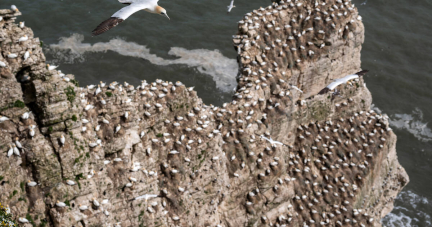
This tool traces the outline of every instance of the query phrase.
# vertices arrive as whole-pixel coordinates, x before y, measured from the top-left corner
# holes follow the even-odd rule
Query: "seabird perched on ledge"
[[[118,11],[114,14],[108,19],[104,21],[99,25],[92,32],[93,36],[99,35],[113,28],[125,20],[130,16],[140,10],[144,10],[151,13],[163,15],[170,19],[167,14],[166,10],[158,5],[157,2],[160,0],[119,0],[120,3],[125,4],[130,4]]]
[[[368,71],[369,70],[364,70],[355,74],[349,75],[339,79],[334,80],[334,82],[330,83],[328,86],[321,90],[318,94],[324,94],[335,89],[335,88],[341,84],[345,84],[346,83],[350,80],[355,79],[360,77],[358,76],[362,76],[365,75]]]

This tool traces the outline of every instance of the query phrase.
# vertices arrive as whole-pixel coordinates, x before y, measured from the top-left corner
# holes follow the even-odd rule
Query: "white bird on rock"
[[[120,131],[121,127],[121,126],[122,125],[118,124],[115,129],[115,133],[118,133]]]
[[[33,182],[29,180],[28,181],[27,185],[30,187],[33,187],[37,185],[37,183],[35,182]]]
[[[34,128],[36,128],[36,126],[34,125],[30,125],[29,128],[29,134],[32,138],[33,137],[35,136],[35,132]]]
[[[24,28],[25,24],[25,22],[20,22],[19,25],[20,28]]]
[[[100,203],[95,199],[97,198],[93,198],[93,205],[97,207],[101,206],[100,205]]]
[[[12,5],[11,8],[11,10],[18,12],[19,12],[18,8],[14,5]]]
[[[47,64],[47,69],[51,71],[51,70],[55,70],[58,66],[54,66],[54,65]]]
[[[17,220],[21,223],[29,223],[29,221],[25,218],[20,218]]]
[[[0,67],[4,67],[2,68],[6,67],[6,63],[1,61],[0,62]]]
[[[60,207],[64,207],[67,205],[63,202],[61,202],[57,200],[56,206]]]
[[[84,211],[88,209],[88,206],[83,205],[79,204],[79,209],[82,211]]]
[[[20,153],[18,149],[15,144],[13,144],[13,148],[14,152],[15,155],[20,156]]]
[[[15,142],[16,146],[20,149],[23,149],[23,147],[21,143],[20,144],[19,139],[20,138],[16,137]]]
[[[24,61],[25,61],[30,57],[31,51],[26,51],[24,55]]]
[[[66,183],[71,186],[72,186],[76,184],[75,182],[71,180],[67,180]]]
[[[11,59],[17,58],[18,55],[17,54],[13,54],[9,52],[8,53],[7,57]]]
[[[26,35],[22,36],[24,37],[19,38],[18,42],[23,42],[28,40],[28,36]]]
[[[64,146],[65,142],[65,137],[62,135],[61,134],[60,141],[61,145]]]
[[[4,122],[5,121],[9,120],[10,119],[4,116],[1,116],[0,114],[0,123]]]
[[[9,145],[9,149],[10,148],[7,153],[7,157],[8,157],[12,156],[13,152],[13,149],[11,145]]]
[[[113,28],[125,20],[133,14],[141,10],[144,10],[151,13],[158,14],[165,16],[169,19],[169,18],[165,9],[157,5],[158,0],[119,0],[120,3],[124,4],[128,4],[130,5],[121,9],[114,14],[108,19],[104,21],[99,25],[92,32],[93,36],[99,35]]]

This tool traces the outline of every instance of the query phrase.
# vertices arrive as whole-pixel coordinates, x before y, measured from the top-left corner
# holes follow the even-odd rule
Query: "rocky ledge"
[[[297,226],[381,226],[380,219],[392,210],[394,198],[410,180],[398,161],[395,147],[396,137],[389,127],[386,115],[379,115],[370,109],[372,98],[361,76],[352,80],[323,95],[318,93],[332,81],[360,71],[360,52],[364,37],[364,28],[356,8],[349,0],[279,2],[244,15],[233,41],[238,54],[239,69],[237,90],[232,101],[219,107],[204,104],[193,89],[185,87],[181,82],[143,82],[138,86],[115,83],[80,88],[73,75],[67,75],[46,64],[39,39],[35,38],[31,29],[15,22],[18,11],[0,10],[0,152],[0,202],[8,205],[15,218],[24,226]]]

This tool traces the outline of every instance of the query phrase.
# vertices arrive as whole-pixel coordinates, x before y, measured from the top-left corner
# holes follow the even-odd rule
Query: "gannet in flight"
[[[335,88],[341,84],[345,84],[346,83],[350,80],[355,79],[360,77],[358,76],[362,76],[365,75],[368,71],[369,70],[364,70],[355,74],[349,75],[339,79],[334,80],[334,82],[330,83],[328,86],[321,90],[318,94],[324,94],[335,89]]]
[[[227,13],[230,13],[233,7],[234,8],[235,7],[234,2],[234,0],[231,0],[231,1],[230,5],[227,6],[227,10],[228,8]]]
[[[145,195],[139,196],[132,199],[129,201],[144,199],[147,201],[149,198],[154,198],[159,197],[158,195],[146,194]]]
[[[123,4],[130,4],[118,11],[114,14],[108,19],[104,21],[99,25],[92,32],[93,36],[99,35],[113,28],[125,20],[130,16],[140,10],[144,10],[151,13],[163,15],[169,19],[166,10],[158,5],[157,2],[160,0],[117,0]]]

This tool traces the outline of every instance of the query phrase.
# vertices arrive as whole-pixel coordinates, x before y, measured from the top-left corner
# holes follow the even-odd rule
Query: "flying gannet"
[[[318,94],[324,94],[335,89],[335,88],[341,84],[345,84],[346,83],[350,80],[359,78],[359,76],[361,76],[365,75],[368,71],[369,70],[364,70],[354,74],[345,76],[345,77],[338,79],[334,80],[334,82],[330,83],[328,86],[321,90]]]
[[[227,7],[227,13],[230,13],[233,7],[234,8],[235,7],[234,2],[234,0],[231,0],[230,6],[229,4]]]
[[[93,36],[99,35],[113,28],[125,20],[130,16],[140,10],[144,10],[151,13],[163,15],[169,19],[166,10],[158,5],[157,2],[160,0],[119,0],[120,3],[130,5],[121,9],[114,14],[108,19],[104,21],[99,25],[92,32]]]

